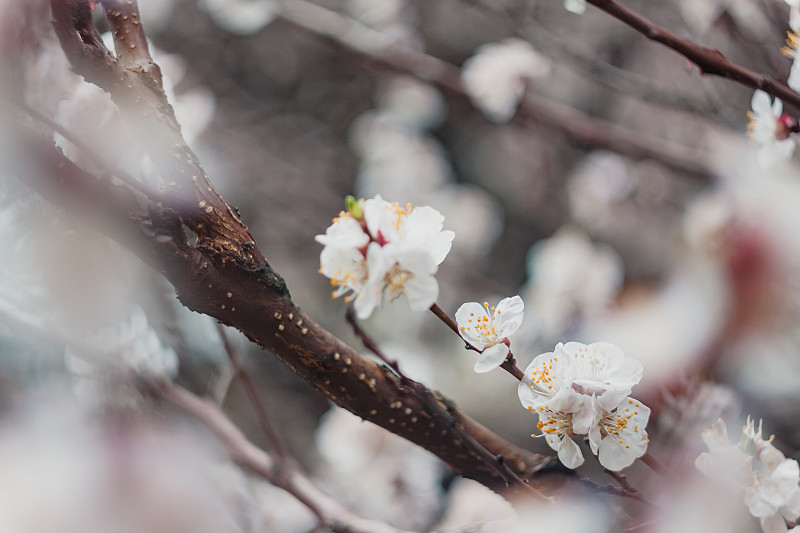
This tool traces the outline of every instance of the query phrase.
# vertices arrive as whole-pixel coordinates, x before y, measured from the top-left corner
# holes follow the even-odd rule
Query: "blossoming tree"
[[[799,3],[788,0],[681,1],[639,12],[615,0],[471,2],[256,0],[0,0],[1,236],[6,256],[0,270],[0,469],[0,528],[4,531],[246,532],[549,531],[794,531],[800,528],[797,406],[799,190],[794,156],[800,106]],[[730,442],[725,419],[744,424],[738,442]]]

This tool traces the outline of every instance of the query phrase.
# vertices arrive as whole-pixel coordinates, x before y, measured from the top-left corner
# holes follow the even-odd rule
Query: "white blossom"
[[[219,27],[236,35],[250,35],[257,32],[274,20],[278,14],[279,8],[273,0],[201,0],[200,5],[211,17]]]
[[[510,351],[507,341],[507,337],[517,331],[523,320],[524,303],[518,295],[500,301],[496,307],[490,307],[487,301],[482,306],[476,302],[469,302],[462,305],[456,312],[456,320],[462,337],[473,346],[482,352],[475,366],[475,372],[484,373],[500,365],[504,362]]]
[[[529,309],[530,329],[536,329],[539,336],[544,340],[552,341],[564,332],[573,318],[594,315],[608,308],[614,300],[623,282],[624,274],[622,260],[615,250],[605,244],[594,244],[585,231],[565,225],[550,238],[539,242],[529,251],[527,268],[529,280],[522,292]]]
[[[391,300],[405,294],[412,309],[421,310],[431,307],[438,295],[438,285],[434,277],[439,265],[450,251],[454,232],[443,230],[443,216],[428,206],[415,208],[409,204],[404,207],[387,202],[378,197],[356,202],[351,212],[342,212],[333,222],[324,235],[317,235],[316,240],[325,246],[320,256],[320,273],[331,279],[331,285],[336,287],[333,297],[345,295],[352,300],[358,317],[365,320],[380,305],[383,295],[387,293]]]
[[[475,54],[464,63],[462,70],[462,81],[465,91],[473,102],[490,120],[500,123],[506,122],[512,118],[523,95],[529,81],[544,77],[550,72],[551,65],[549,61],[534,50],[528,42],[515,38],[509,38],[500,43],[491,43],[483,45],[477,49]]]
[[[628,397],[623,399],[622,403],[612,412],[605,411],[597,424],[593,426],[589,434],[589,442],[593,453],[597,454],[600,462],[605,468],[614,471],[618,471],[631,465],[634,460],[645,454],[648,442],[648,438],[645,428],[649,419],[650,411],[648,407],[634,399]]]
[[[564,8],[573,13],[580,14],[584,13],[586,9],[586,0],[564,0]]]
[[[792,30],[796,31],[800,31],[800,0],[785,0],[786,4],[790,5],[789,25]]]
[[[602,342],[586,345],[575,342],[559,343],[554,351],[537,356],[525,370],[518,391],[521,404],[539,416],[538,428],[543,432],[549,445],[559,452],[559,457],[566,466],[573,468],[584,462],[579,447],[571,439],[575,434],[589,434],[591,448],[606,468],[620,471],[646,452],[647,436],[645,429],[650,412],[648,407],[627,396],[642,377],[642,366],[640,362],[625,357],[621,350],[612,344]]]
[[[755,90],[751,102],[752,111],[748,112],[749,121],[748,128],[748,134],[751,139],[760,146],[758,154],[759,162],[763,168],[768,168],[781,161],[789,159],[795,150],[795,141],[789,137],[790,133],[781,121],[782,115],[782,101],[776,98],[772,103],[768,94],[760,90]]]
[[[697,468],[712,479],[717,479],[742,490],[744,501],[752,515],[759,520],[764,533],[782,533],[788,531],[787,521],[793,521],[800,517],[800,487],[798,483],[800,468],[796,460],[786,458],[772,443],[773,438],[763,439],[761,422],[756,426],[753,420],[748,417],[747,422],[742,431],[742,436],[737,444],[731,444],[724,421],[720,419],[716,425],[703,433],[703,438],[710,451],[701,454],[695,461]]]
[[[127,318],[112,326],[100,329],[84,335],[70,335],[66,349],[67,366],[74,372],[84,377],[94,376],[98,368],[132,373],[136,376],[145,378],[162,377],[176,377],[178,368],[178,359],[173,349],[162,344],[156,332],[150,324],[144,311],[138,307],[134,307]]]

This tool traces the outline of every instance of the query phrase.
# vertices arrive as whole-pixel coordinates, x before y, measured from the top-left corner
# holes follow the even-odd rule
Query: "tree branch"
[[[614,0],[588,0],[586,1],[624,23],[650,40],[657,42],[679,53],[697,66],[703,74],[723,77],[739,83],[753,89],[760,89],[791,104],[800,112],[800,95],[786,85],[763,74],[752,71],[727,60],[719,50],[704,47],[685,39],[680,38],[646,18],[620,4]]]

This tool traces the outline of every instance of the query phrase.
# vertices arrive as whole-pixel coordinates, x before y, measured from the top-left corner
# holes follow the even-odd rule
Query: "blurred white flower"
[[[720,191],[710,191],[695,197],[683,216],[682,225],[684,238],[691,249],[701,251],[716,253],[722,248],[726,240],[726,232],[729,231],[736,215],[736,207],[731,196]]]
[[[789,159],[795,150],[795,142],[790,136],[792,132],[791,125],[786,122],[794,120],[782,114],[782,101],[777,98],[772,103],[768,94],[760,90],[755,90],[751,102],[752,111],[748,111],[749,123],[747,128],[749,137],[760,146],[758,154],[760,164],[765,168],[769,168],[781,161]]]
[[[524,307],[522,299],[518,296],[500,300],[497,306],[489,308],[489,303],[485,302],[483,306],[476,302],[469,302],[461,305],[457,311],[455,317],[462,337],[473,346],[482,352],[475,365],[474,372],[485,373],[500,365],[504,362],[510,351],[507,337],[516,332],[522,323]]]
[[[569,226],[560,228],[550,239],[541,241],[532,247],[528,256],[528,282],[523,291],[523,297],[529,310],[530,331],[538,330],[539,336],[548,341],[559,337],[574,316],[591,315],[607,309],[617,295],[623,280],[623,267],[621,258],[611,247],[601,244],[594,245],[586,233]]]
[[[633,189],[634,183],[626,160],[614,153],[603,151],[593,151],[581,163],[568,180],[567,189],[571,214],[579,220],[592,224],[599,224],[608,219],[618,216],[618,206],[629,196]]]
[[[706,33],[726,10],[727,6],[725,0],[710,0],[699,2],[692,0],[681,0],[678,4],[682,17],[693,30],[702,34]]]
[[[440,92],[432,86],[409,76],[395,76],[380,83],[376,96],[376,101],[380,109],[395,115],[408,125],[422,130],[436,126],[441,123],[445,115],[445,102]]]
[[[96,377],[96,370],[129,373],[136,377],[145,378],[175,377],[178,369],[178,359],[173,349],[162,344],[156,332],[150,324],[143,310],[135,306],[128,317],[114,326],[99,329],[81,336],[67,332],[68,338],[65,355],[68,368],[81,377]]]
[[[356,185],[356,193],[365,197],[379,194],[405,202],[417,203],[428,199],[433,192],[446,183],[453,180],[452,170],[441,145],[433,138],[423,133],[405,117],[385,110],[364,112],[351,126],[351,144],[361,159]]]
[[[790,5],[789,24],[790,28],[795,31],[800,31],[800,0],[785,0],[786,4]]]
[[[418,530],[429,529],[432,519],[440,513],[442,464],[435,456],[407,441],[369,422],[364,422],[357,417],[335,406],[324,415],[315,435],[316,447],[324,461],[316,476],[329,491],[336,494],[344,504],[363,515],[377,519],[389,521],[393,526]]]
[[[498,201],[483,189],[473,185],[463,184],[453,184],[442,188],[430,194],[430,204],[444,215],[450,227],[456,234],[469,237],[453,240],[453,252],[466,259],[475,259],[489,255],[493,244],[501,233],[503,224],[502,211]]]
[[[595,343],[588,346],[575,342],[565,344],[559,343],[554,351],[538,355],[526,369],[518,388],[519,398],[524,407],[539,415],[539,427],[551,447],[559,452],[559,457],[566,466],[573,468],[582,464],[583,458],[579,448],[570,438],[577,434],[589,434],[592,452],[598,454],[602,465],[612,470],[625,468],[646,451],[647,437],[645,429],[649,415],[647,407],[627,396],[642,377],[642,365],[638,361],[626,358],[620,349],[608,343]]]
[[[0,530],[20,533],[41,532],[80,533],[104,531],[114,533],[169,533],[191,531],[197,533],[248,533],[254,531],[253,503],[246,480],[241,471],[223,459],[216,446],[205,433],[192,431],[181,425],[166,425],[163,415],[153,416],[142,410],[84,410],[67,395],[54,394],[51,387],[46,395],[27,399],[12,413],[6,413],[0,425]]]
[[[55,121],[83,144],[92,147],[93,151],[115,168],[122,168],[135,176],[140,175],[143,152],[135,146],[133,133],[120,114],[110,95],[96,85],[86,82],[80,82],[70,97],[59,103]],[[54,132],[55,143],[69,159],[85,170],[96,173],[102,170],[92,157],[59,134]]]
[[[577,14],[581,14],[585,12],[586,8],[586,0],[564,0],[564,7],[569,11]]]
[[[800,487],[797,482],[800,477],[800,467],[795,459],[787,459],[772,443],[773,438],[763,439],[761,421],[757,427],[749,416],[742,430],[742,436],[737,444],[732,444],[729,439],[724,421],[720,420],[710,429],[704,432],[703,438],[709,449],[698,457],[695,463],[699,470],[713,479],[719,479],[743,490],[744,501],[752,515],[759,519],[764,533],[787,532],[786,521],[793,521],[800,517]]]
[[[69,97],[71,91],[83,82],[82,78],[73,72],[64,52],[54,35],[52,39],[42,39],[39,43],[38,48],[26,59],[23,83],[25,88],[23,94],[27,105],[51,118],[55,115],[59,102],[64,99]]]
[[[218,26],[231,33],[238,35],[250,35],[256,33],[275,19],[278,14],[279,9],[274,0],[200,0],[199,4],[211,17]]]
[[[506,122],[512,118],[529,82],[547,76],[551,68],[550,61],[536,52],[528,42],[515,38],[510,38],[498,43],[490,43],[480,46],[471,57],[462,66],[462,81],[465,91],[473,102],[490,120],[500,123]]]
[[[354,305],[359,318],[366,319],[380,303],[385,292],[393,299],[405,294],[413,310],[424,310],[434,303],[438,294],[438,284],[433,276],[450,250],[454,233],[443,229],[443,216],[428,206],[414,208],[409,204],[404,208],[378,197],[354,202],[350,212],[342,212],[327,230],[325,235],[317,235],[316,240],[325,246],[320,256],[320,273],[331,279],[331,284],[337,287],[333,297],[348,294]]]

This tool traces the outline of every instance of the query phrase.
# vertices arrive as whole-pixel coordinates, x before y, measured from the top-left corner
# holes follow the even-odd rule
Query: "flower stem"
[[[643,463],[647,465],[651,470],[665,478],[669,478],[670,474],[664,465],[663,465],[648,452],[643,455],[640,459]]]

